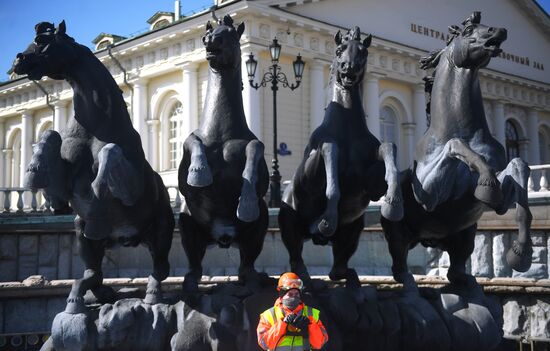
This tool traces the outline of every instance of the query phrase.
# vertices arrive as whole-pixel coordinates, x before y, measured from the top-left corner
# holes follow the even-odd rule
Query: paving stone
[[[537,299],[535,304],[529,308],[530,328],[530,337],[534,339],[543,339],[547,340],[550,339],[550,299]]]
[[[38,236],[36,235],[20,235],[19,238],[19,255],[37,255],[38,251]]]
[[[59,239],[58,235],[40,235],[39,238],[38,258],[38,262],[39,266],[43,266],[56,267],[59,255]]]
[[[493,275],[493,269],[492,265],[493,261],[492,250],[492,235],[489,233],[479,233],[475,236],[474,245],[475,243],[474,250],[470,258],[471,262],[471,272],[473,276],[490,277]]]
[[[38,332],[44,332],[48,331],[48,319],[43,317],[47,315],[47,299],[39,298],[29,298],[27,299],[14,299],[5,305],[5,333],[23,333],[31,331]],[[41,318],[37,318],[37,316],[44,316]]]
[[[493,275],[496,277],[505,277],[511,275],[512,271],[506,260],[506,256],[507,252],[510,247],[510,236],[507,234],[500,233],[493,235],[493,246],[492,250],[493,254]]]
[[[526,278],[543,279],[548,278],[548,268],[547,264],[536,263],[532,263],[530,268],[528,271],[524,272],[518,272],[514,271],[513,273],[513,277],[516,278]]]
[[[38,274],[38,259],[37,255],[20,255],[18,261],[18,269],[17,280],[21,281],[30,276]]]
[[[547,263],[548,254],[546,245],[542,247],[540,246],[535,246],[534,248],[533,246],[532,262],[535,263]]]
[[[72,257],[72,245],[73,235],[60,235],[59,244],[59,254],[57,272],[58,274],[57,279],[62,279],[75,278],[77,277],[71,275]]]
[[[547,244],[547,235],[545,232],[539,231],[534,231],[532,232],[531,233],[531,238],[533,246],[546,246]]]
[[[528,303],[528,297],[522,297],[518,299],[514,298],[508,298],[503,300],[503,318],[504,320],[503,329],[505,337],[519,337],[527,334],[528,322],[528,312],[526,307]]]

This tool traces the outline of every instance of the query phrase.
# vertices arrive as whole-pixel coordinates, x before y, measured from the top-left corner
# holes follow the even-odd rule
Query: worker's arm
[[[325,345],[328,340],[328,335],[325,328],[320,319],[316,323],[313,318],[313,317],[309,317],[311,322],[308,326],[308,330],[311,348],[314,349],[321,349]]]
[[[260,316],[260,321],[258,325],[257,330],[258,344],[263,350],[274,349],[285,334],[287,328],[287,324],[281,320],[276,320],[274,325],[272,327],[270,324],[263,316]]]

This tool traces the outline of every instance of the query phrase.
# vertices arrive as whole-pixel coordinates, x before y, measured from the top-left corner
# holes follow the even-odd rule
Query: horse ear
[[[56,34],[66,34],[66,25],[64,19],[59,25],[56,31]]]
[[[238,25],[237,30],[237,31],[239,38],[241,37],[245,29],[245,25],[243,21],[242,23]]]
[[[336,34],[334,40],[335,38],[335,43],[338,45],[340,45],[342,41],[342,36],[340,30],[338,30],[338,32]]]
[[[370,34],[364,39],[363,44],[363,46],[367,48],[370,47],[372,39],[372,35]]]
[[[213,29],[212,25],[210,21],[207,21],[206,25],[206,29],[207,31],[211,31]]]

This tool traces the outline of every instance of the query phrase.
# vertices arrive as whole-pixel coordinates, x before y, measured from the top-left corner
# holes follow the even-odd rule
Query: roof
[[[159,18],[163,16],[170,16],[173,20],[174,16],[174,13],[172,12],[158,11],[151,17],[147,20],[147,23],[152,24]]]
[[[112,38],[114,42],[117,42],[128,38],[121,36],[113,34],[106,33],[102,32],[95,38],[92,41],[93,44],[96,44],[103,40],[105,38]]]

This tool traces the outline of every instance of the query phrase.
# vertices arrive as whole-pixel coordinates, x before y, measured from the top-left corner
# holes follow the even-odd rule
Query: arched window
[[[508,161],[512,160],[514,158],[519,157],[520,153],[519,144],[519,134],[517,128],[511,120],[507,120],[505,125],[506,145],[506,153]]]
[[[169,153],[168,157],[170,169],[177,169],[182,156],[182,151],[183,139],[181,135],[182,121],[182,104],[178,100],[173,106],[168,114],[169,130],[168,134],[169,138],[169,145],[168,149]]]
[[[384,106],[380,112],[380,138],[382,142],[389,142],[396,143],[397,135],[397,128],[396,130],[397,122],[397,117],[395,112],[392,108],[388,106]]]
[[[8,187],[20,187],[21,163],[21,132],[18,128],[12,135],[8,141],[8,145],[7,149],[8,155],[7,164],[5,165],[7,168],[5,183]]]
[[[165,27],[169,24],[169,21],[165,19],[164,19],[155,23],[153,27],[153,30],[159,29]]]
[[[53,124],[51,121],[47,121],[41,125],[36,135],[36,142],[38,142],[41,140],[42,136],[42,135],[45,131],[53,129]]]

